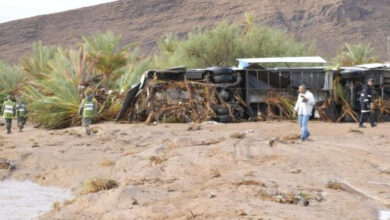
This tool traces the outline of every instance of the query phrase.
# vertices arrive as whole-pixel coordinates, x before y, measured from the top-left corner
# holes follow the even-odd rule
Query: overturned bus
[[[238,59],[239,67],[213,67],[201,69],[188,69],[184,67],[180,67],[163,70],[150,70],[144,73],[140,83],[136,85],[127,93],[122,107],[117,116],[117,121],[126,118],[130,121],[161,122],[182,122],[214,120],[220,122],[229,122],[252,121],[270,119],[291,119],[294,104],[297,94],[298,87],[303,84],[314,94],[317,104],[312,116],[326,120],[337,121],[342,119],[346,121],[357,119],[342,113],[344,103],[338,103],[334,98],[333,88],[336,77],[338,77],[337,83],[343,87],[343,92],[348,99],[348,104],[352,111],[359,112],[358,99],[362,90],[362,86],[368,78],[373,78],[375,82],[375,96],[384,100],[390,97],[390,67],[383,64],[372,64],[331,70],[325,66],[326,61],[320,57],[283,57],[279,58],[262,58]],[[277,64],[284,67],[269,67],[271,64]],[[382,118],[386,117],[386,111],[381,113]],[[304,68],[296,65],[306,64]]]

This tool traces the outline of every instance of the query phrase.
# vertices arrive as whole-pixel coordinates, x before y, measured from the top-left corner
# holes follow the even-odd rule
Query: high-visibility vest
[[[84,99],[83,102],[83,117],[90,117],[88,118],[94,117],[95,113],[94,106],[94,102],[93,100],[89,101],[88,101]]]
[[[16,104],[16,108],[17,116],[20,117],[25,118],[26,116],[26,105],[22,103],[20,104]]]
[[[4,104],[3,118],[10,119],[11,119],[15,116],[14,115],[15,102],[14,102],[10,100],[5,100],[3,106]]]

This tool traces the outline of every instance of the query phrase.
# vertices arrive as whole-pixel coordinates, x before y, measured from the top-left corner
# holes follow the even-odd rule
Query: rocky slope
[[[0,24],[0,60],[16,62],[25,54],[29,52],[32,42],[40,40],[45,44],[72,45],[79,41],[82,34],[92,34],[98,31],[110,30],[123,36],[123,44],[138,42],[145,54],[152,53],[156,40],[168,32],[174,32],[183,37],[189,31],[198,26],[205,27],[214,25],[217,21],[226,20],[242,23],[244,12],[251,12],[256,15],[256,22],[287,30],[298,39],[307,42],[316,39],[318,46],[318,54],[326,57],[334,55],[345,41],[354,43],[363,42],[371,42],[379,55],[384,59],[390,59],[387,53],[387,38],[390,34],[390,1],[386,0],[260,0],[235,1],[219,0],[126,0],[59,13],[9,22]]]

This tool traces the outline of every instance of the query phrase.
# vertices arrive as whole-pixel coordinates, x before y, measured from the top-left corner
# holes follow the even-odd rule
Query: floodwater
[[[390,220],[390,211],[388,210],[384,211],[384,210],[380,211],[379,212],[379,220]]]
[[[28,220],[33,219],[37,217],[42,214],[51,210],[54,202],[62,202],[73,197],[71,191],[63,189],[52,187],[44,187],[30,181],[22,181],[7,180],[0,183],[0,218],[7,220]]]

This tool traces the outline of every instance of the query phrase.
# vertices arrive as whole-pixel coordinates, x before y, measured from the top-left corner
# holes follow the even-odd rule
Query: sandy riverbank
[[[312,141],[298,144],[277,142],[271,147],[268,142],[275,137],[281,137],[298,132],[297,124],[290,122],[261,122],[253,123],[202,125],[200,130],[188,131],[189,124],[161,124],[154,126],[139,124],[121,124],[107,123],[95,125],[97,133],[90,136],[85,136],[81,127],[50,131],[33,128],[29,125],[21,135],[15,130],[12,135],[0,134],[0,155],[15,162],[17,168],[11,172],[0,170],[0,179],[31,180],[43,185],[70,188],[75,195],[81,192],[86,181],[91,178],[98,177],[116,180],[120,184],[118,188],[80,196],[73,201],[41,217],[41,219],[137,219],[203,219],[207,218],[220,219],[378,219],[378,210],[384,210],[390,203],[390,123],[382,123],[375,129],[367,128],[361,133],[349,131],[357,124],[334,124],[319,122],[311,122]],[[310,205],[288,204],[288,195],[299,195],[308,199]],[[330,182],[337,182],[342,189],[332,189],[326,186]],[[240,138],[230,137],[235,132],[244,132],[246,137]]]

